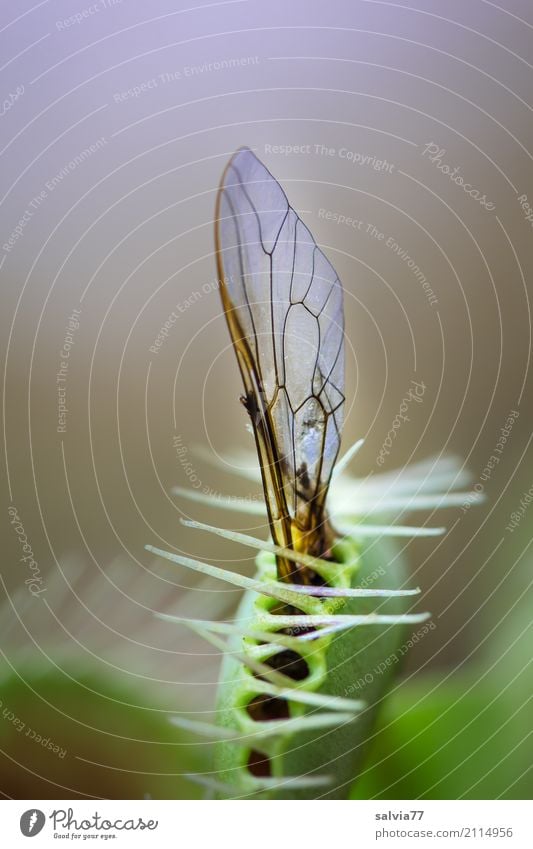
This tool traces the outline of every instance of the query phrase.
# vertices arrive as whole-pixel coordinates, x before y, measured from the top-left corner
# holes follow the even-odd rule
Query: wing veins
[[[240,280],[226,284],[224,274],[220,275],[223,301],[247,394],[247,405],[251,413],[272,535],[276,542],[299,551],[327,551],[332,534],[323,509],[334,462],[339,452],[344,394],[335,384],[343,382],[343,353],[342,286],[329,261],[287,199],[285,192],[250,150],[241,149],[225,170],[217,202],[217,211],[224,196],[235,228],[235,238],[219,216],[217,220],[217,261],[221,269],[231,261]],[[294,565],[277,559],[280,578],[293,581]],[[224,247],[225,235],[237,244]],[[331,303],[334,293],[339,294],[339,302]],[[309,343],[314,356],[307,356]],[[341,338],[333,348],[337,332]],[[304,295],[294,300],[303,287]]]

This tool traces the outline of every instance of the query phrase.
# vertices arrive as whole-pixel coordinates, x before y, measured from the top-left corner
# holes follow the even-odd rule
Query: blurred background
[[[201,793],[187,775],[209,770],[208,745],[168,724],[169,712],[211,716],[219,656],[182,628],[156,618],[155,611],[205,618],[229,615],[239,594],[146,554],[146,543],[251,573],[254,560],[248,549],[181,527],[180,516],[266,536],[265,521],[177,497],[174,485],[218,498],[225,493],[259,501],[262,493],[250,479],[232,474],[236,464],[250,471],[250,460],[227,461],[226,456],[254,448],[239,397],[240,383],[220,303],[213,244],[214,201],[222,170],[235,149],[246,144],[266,163],[334,265],[345,287],[348,405],[342,447],[366,438],[351,470],[361,478],[437,455],[459,456],[484,502],[422,515],[422,522],[449,528],[442,540],[416,540],[404,546],[412,574],[436,627],[410,651],[402,676],[384,707],[366,771],[353,793],[364,798],[529,798],[532,790],[531,571],[531,322],[529,293],[533,239],[531,7],[527,0],[401,3],[372,0],[333,0],[326,4],[249,0],[193,4],[100,0],[21,2],[0,12],[2,62],[0,250],[4,420],[0,659],[0,792],[13,798],[189,798]],[[425,385],[422,403],[412,406],[381,468],[376,460],[412,380]]]

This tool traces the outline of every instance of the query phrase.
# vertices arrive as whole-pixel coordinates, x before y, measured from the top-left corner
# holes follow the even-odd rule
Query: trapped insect
[[[389,685],[394,666],[386,663],[403,641],[405,626],[425,621],[429,614],[405,612],[419,588],[405,588],[405,570],[391,538],[441,534],[443,528],[411,527],[393,522],[398,512],[460,503],[465,494],[449,493],[467,481],[456,460],[428,460],[404,470],[382,473],[364,482],[348,476],[345,470],[363,442],[359,440],[338,462],[344,409],[344,337],[343,288],[334,269],[288,201],[283,189],[250,149],[240,148],[225,168],[217,198],[215,236],[222,302],[244,387],[243,403],[249,415],[256,446],[266,506],[213,498],[176,487],[174,493],[225,508],[267,515],[271,539],[267,541],[188,520],[183,523],[259,550],[254,579],[150,546],[146,548],[174,562],[242,588],[245,593],[231,623],[166,617],[194,629],[224,653],[219,686],[216,723],[201,723],[175,716],[173,722],[217,741],[212,772],[195,778],[220,796],[287,798],[345,798],[360,769],[377,707]],[[368,681],[357,700],[347,697],[358,680]],[[367,674],[384,663],[388,671],[378,677]],[[386,520],[382,525],[371,522],[379,514]]]
[[[325,501],[332,470],[339,451],[344,401],[344,327],[342,286],[332,266],[316,245],[308,229],[289,205],[281,188],[251,151],[244,148],[233,157],[223,177],[216,208],[216,241],[222,300],[245,388],[244,403],[251,419],[260,463],[271,532],[274,543],[298,552],[321,556],[330,550],[334,536],[325,512]],[[308,566],[277,556],[278,578],[309,584],[313,579]]]

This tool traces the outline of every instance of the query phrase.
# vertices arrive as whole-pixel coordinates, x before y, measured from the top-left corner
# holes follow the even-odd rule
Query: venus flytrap
[[[250,150],[240,149],[225,170],[217,199],[216,246],[222,301],[245,389],[242,401],[250,417],[265,498],[264,504],[175,487],[174,493],[199,503],[268,518],[271,541],[193,521],[183,522],[187,527],[213,534],[259,551],[254,579],[191,558],[147,546],[148,550],[181,566],[241,588],[244,594],[233,621],[224,622],[164,616],[195,632],[223,653],[215,723],[205,723],[173,716],[175,725],[215,740],[214,772],[194,779],[221,797],[312,798],[346,798],[362,763],[377,708],[388,687],[393,670],[385,662],[402,645],[403,627],[425,622],[430,614],[410,612],[410,603],[420,589],[406,587],[401,551],[393,546],[393,538],[442,535],[444,528],[407,525],[403,514],[461,503],[466,494],[451,492],[468,482],[455,459],[429,460],[402,471],[380,473],[361,481],[348,475],[348,466],[362,445],[361,439],[338,461],[344,402],[344,344],[342,287],[336,273],[288,202],[282,188]],[[384,673],[373,677],[364,690],[364,699],[345,698],[359,679],[385,663]],[[257,469],[241,462],[243,477],[258,481]]]

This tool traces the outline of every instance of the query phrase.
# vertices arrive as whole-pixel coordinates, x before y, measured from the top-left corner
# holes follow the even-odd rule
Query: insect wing
[[[343,289],[333,268],[314,241],[311,233],[291,207],[279,183],[248,148],[235,153],[224,173],[218,197],[216,235],[222,299],[246,390],[246,401],[254,427],[274,540],[281,545],[299,545],[293,536],[310,534],[323,523],[324,499],[339,448],[343,414],[344,388]]]

